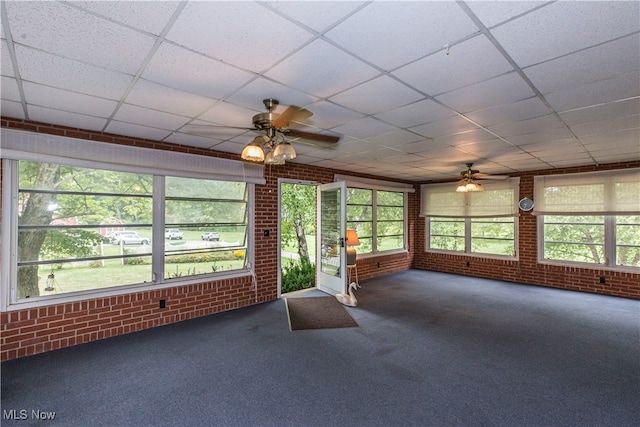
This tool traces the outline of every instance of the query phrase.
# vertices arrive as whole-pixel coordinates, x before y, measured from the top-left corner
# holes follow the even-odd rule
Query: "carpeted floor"
[[[289,332],[285,302],[281,300],[17,360],[2,363],[2,426],[312,426],[640,426],[640,301],[414,270],[362,282],[357,294],[359,306],[345,308],[361,326],[357,328],[322,329],[293,333]],[[56,412],[54,421],[33,420],[31,411]],[[6,415],[28,413],[26,421],[8,420]],[[312,290],[308,296],[323,295]]]

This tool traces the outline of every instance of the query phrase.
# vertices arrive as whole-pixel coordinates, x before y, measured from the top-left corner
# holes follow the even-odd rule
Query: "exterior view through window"
[[[405,196],[403,192],[396,192],[348,187],[347,192],[347,228],[355,229],[361,244],[356,248],[358,254],[374,253],[401,249],[405,249]]]
[[[248,188],[246,183],[166,177],[139,174],[19,160],[17,205],[11,208],[17,210],[17,258],[15,262],[17,287],[14,294],[16,299],[93,290],[131,284],[151,283],[155,272],[164,272],[164,278],[171,279],[245,268],[248,214],[247,210]],[[163,217],[170,233],[164,232],[164,239],[153,240],[154,219]],[[163,252],[164,265],[152,265],[152,254]],[[158,182],[164,183],[164,191],[153,191]],[[165,199],[154,203],[154,194],[163,194]],[[165,212],[153,212],[154,206],[164,206]]]

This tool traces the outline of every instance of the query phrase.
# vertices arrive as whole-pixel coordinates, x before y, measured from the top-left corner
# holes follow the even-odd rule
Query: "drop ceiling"
[[[1,116],[169,142],[237,154],[257,135],[250,128],[252,115],[264,111],[263,98],[277,98],[284,105],[301,105],[315,114],[303,123],[293,124],[297,129],[340,136],[340,140],[332,149],[294,142],[298,157],[292,162],[412,181],[444,180],[458,177],[466,162],[486,173],[504,173],[640,160],[640,2],[433,1],[255,2],[244,1],[152,2],[124,1],[42,2],[2,1]],[[193,125],[219,125],[205,135],[192,134]]]

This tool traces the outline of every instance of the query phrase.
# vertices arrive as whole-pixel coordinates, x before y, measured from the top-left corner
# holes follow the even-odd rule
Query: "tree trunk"
[[[24,209],[19,219],[19,226],[34,225],[48,225],[51,221],[53,212],[48,210],[49,204],[55,202],[55,196],[50,194],[31,193],[25,203]],[[38,261],[40,257],[40,251],[47,235],[47,230],[28,230],[21,230],[18,240],[18,261]],[[17,274],[17,298],[23,298],[32,297],[40,295],[38,283],[38,265],[19,267]],[[33,188],[51,190],[56,187],[59,176],[59,166],[54,164],[41,163]]]
[[[298,254],[300,258],[301,262],[310,262],[307,242],[305,233],[304,232],[302,213],[297,213],[294,219],[294,227],[298,241]]]

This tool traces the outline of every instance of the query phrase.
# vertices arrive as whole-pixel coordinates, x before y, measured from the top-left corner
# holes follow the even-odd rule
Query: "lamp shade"
[[[281,142],[275,146],[274,151],[274,157],[284,160],[290,160],[296,158],[296,153],[294,148],[287,142]]]
[[[265,157],[263,150],[260,146],[253,143],[251,143],[244,148],[241,155],[241,159],[258,162],[264,161]]]
[[[274,150],[270,150],[266,155],[264,160],[265,164],[272,165],[281,165],[285,164],[285,159],[274,156]]]
[[[346,237],[348,246],[355,246],[360,245],[360,242],[357,234],[355,230],[356,229],[347,229],[347,235]]]

